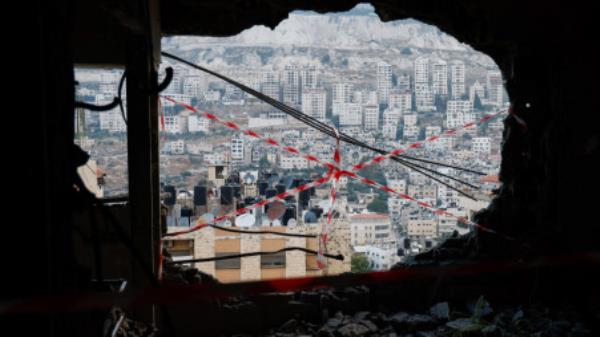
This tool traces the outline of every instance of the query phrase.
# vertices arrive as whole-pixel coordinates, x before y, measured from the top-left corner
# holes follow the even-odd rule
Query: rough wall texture
[[[599,166],[592,160],[598,158],[600,136],[596,125],[590,121],[595,86],[589,84],[597,69],[591,53],[593,24],[592,11],[573,5],[567,8],[557,1],[544,2],[498,1],[491,2],[426,0],[422,1],[372,1],[378,15],[385,21],[411,17],[437,26],[462,41],[491,56],[501,68],[512,103],[513,111],[528,124],[524,129],[512,117],[506,118],[500,178],[503,184],[498,196],[487,210],[478,216],[478,220],[490,227],[528,242],[534,249],[525,249],[521,246],[483,233],[479,235],[479,247],[489,254],[527,254],[559,250],[588,249],[598,245],[597,236],[592,235],[597,218],[590,210],[594,209],[595,197],[586,197],[597,190]],[[320,2],[296,1],[275,2],[247,1],[218,2],[214,1],[191,2],[179,0],[162,2],[162,27],[164,34],[188,34],[222,36],[235,34],[253,25],[260,24],[274,27],[294,9],[311,9],[321,12],[349,10],[357,1]]]

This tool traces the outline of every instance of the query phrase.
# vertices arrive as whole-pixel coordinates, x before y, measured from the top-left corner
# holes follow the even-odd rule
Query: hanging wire
[[[166,263],[169,265],[189,263],[194,263],[207,262],[239,258],[255,256],[260,256],[273,255],[289,251],[300,251],[304,252],[308,254],[317,255],[318,253],[317,251],[301,247],[287,247],[276,251],[264,252],[263,251],[257,252],[253,252],[237,254],[230,255],[218,256],[206,258],[190,259],[174,261]],[[342,261],[344,260],[344,256],[340,254],[335,255],[331,254],[322,254],[326,257]]]
[[[210,227],[221,230],[229,232],[239,233],[246,234],[269,234],[281,236],[293,237],[315,238],[319,235],[313,234],[288,233],[283,232],[271,231],[263,231],[265,230],[258,231],[254,231],[237,229],[229,227],[225,227],[216,225],[209,225]]]

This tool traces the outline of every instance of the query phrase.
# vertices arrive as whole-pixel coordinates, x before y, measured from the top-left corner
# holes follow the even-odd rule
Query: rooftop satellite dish
[[[249,213],[245,213],[237,217],[235,221],[236,226],[241,227],[250,227],[254,225],[255,221],[255,217]]]
[[[304,222],[307,223],[317,223],[317,217],[315,213],[311,211],[309,211],[305,213],[304,218]]]
[[[205,213],[198,219],[199,223],[201,221],[205,223],[211,223],[214,221],[215,217],[212,213]]]
[[[296,220],[292,218],[293,219],[289,219],[287,223],[287,226],[290,227],[296,227],[297,223],[297,221]]]
[[[286,207],[284,203],[279,201],[275,201],[269,205],[267,212],[267,216],[271,222],[272,221],[282,217],[286,209]]]
[[[277,219],[273,221],[272,224],[274,226],[281,226],[281,223],[279,219]]]

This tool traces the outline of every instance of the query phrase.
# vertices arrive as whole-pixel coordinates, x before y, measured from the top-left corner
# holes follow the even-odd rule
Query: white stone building
[[[317,119],[324,121],[326,117],[326,92],[321,89],[305,89],[302,94],[302,112]]]
[[[350,233],[351,235],[350,242],[352,246],[373,244],[378,243],[382,243],[393,239],[390,219],[388,215],[372,213],[368,213],[364,214],[360,214],[350,215]]]
[[[450,70],[451,92],[451,99],[461,99],[465,92],[465,66],[463,61],[455,60],[450,63]]]

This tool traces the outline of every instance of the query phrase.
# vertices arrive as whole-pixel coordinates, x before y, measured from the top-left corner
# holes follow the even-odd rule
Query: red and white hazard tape
[[[393,156],[398,155],[415,148],[421,147],[424,143],[436,141],[442,137],[456,134],[460,130],[485,122],[506,112],[507,109],[501,110],[493,114],[487,115],[476,121],[468,123],[460,127],[447,130],[439,135],[432,136],[422,141],[411,144],[404,148],[394,150],[387,154],[375,156],[373,159],[354,165],[351,172],[341,169],[339,163],[339,145],[336,154],[338,161],[334,158],[334,163],[321,160],[315,156],[309,154],[305,154],[293,147],[285,146],[271,138],[267,138],[254,131],[248,129],[244,129],[234,122],[222,120],[213,114],[202,112],[187,104],[175,100],[169,97],[161,96],[165,99],[183,107],[190,111],[200,114],[207,118],[227,127],[234,130],[240,131],[249,136],[263,140],[266,144],[283,149],[285,151],[294,155],[300,156],[310,161],[320,164],[329,168],[329,173],[316,181],[322,181],[318,185],[324,184],[333,178],[332,189],[330,200],[335,200],[336,191],[333,185],[338,181],[340,177],[346,175],[356,180],[379,189],[386,192],[397,194],[402,198],[432,211],[437,214],[449,216],[456,219],[461,222],[481,229],[488,232],[503,235],[496,231],[475,223],[465,218],[434,207],[428,203],[418,200],[408,195],[399,192],[387,186],[382,185],[370,179],[361,176],[355,173],[368,166],[379,163]],[[205,227],[210,224],[197,224],[196,226],[184,231],[168,233],[167,236],[173,236],[192,232]],[[221,221],[229,217],[241,214],[246,212],[251,208],[243,208],[215,219],[214,222]],[[328,238],[328,225],[324,228],[321,242],[327,242]],[[273,198],[261,201],[266,204],[280,199]],[[328,215],[327,223],[331,223],[332,211],[331,206]],[[281,195],[287,196],[288,190]],[[511,238],[504,235],[507,238]]]
[[[339,172],[342,172],[337,168],[341,166],[340,143],[339,131],[335,128],[336,140],[336,147],[334,151],[334,158],[335,168],[333,168],[333,177],[329,176],[332,181],[330,192],[330,200],[328,213],[326,222],[324,222],[320,238],[318,254],[317,255],[317,266],[321,269],[326,269],[327,267],[326,259],[323,252],[327,252],[327,245],[333,217],[333,212],[337,195],[337,186],[340,176]]]

